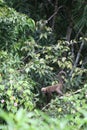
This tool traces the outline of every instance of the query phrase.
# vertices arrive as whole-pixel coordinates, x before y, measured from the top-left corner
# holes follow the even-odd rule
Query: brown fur
[[[42,88],[41,90],[43,93],[47,93],[51,94],[52,92],[56,92],[58,94],[63,95],[62,91],[61,91],[63,86],[64,85],[60,83],[55,85]]]
[[[66,73],[64,71],[60,71],[58,75],[59,81],[59,83],[55,85],[44,87],[40,90],[44,93],[47,93],[51,95],[53,93],[51,92],[55,92],[60,95],[63,95],[62,91],[63,87],[63,80],[62,76],[63,74],[66,75]]]

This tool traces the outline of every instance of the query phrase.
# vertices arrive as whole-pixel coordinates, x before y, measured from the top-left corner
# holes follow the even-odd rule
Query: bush
[[[33,30],[34,32],[35,25],[34,21],[26,16],[26,15],[21,14],[16,12],[14,9],[10,8],[3,4],[4,5],[0,6],[0,31],[1,29],[0,34],[1,39],[0,42],[0,47],[1,49],[5,49],[5,50],[9,48],[11,49],[12,44],[14,44],[20,40],[20,39],[24,41],[27,38],[31,35],[32,35]]]
[[[4,125],[3,126],[2,122],[0,124],[0,129],[7,130],[14,130],[12,129],[21,130],[39,130],[37,129],[44,130],[44,129],[51,130],[57,129],[62,130],[81,130],[79,129],[86,130],[87,128],[87,112],[84,110],[79,110],[76,115],[72,114],[74,115],[69,115],[69,114],[64,116],[64,118],[55,118],[48,116],[45,114],[39,111],[35,110],[34,112],[29,113],[28,114],[25,110],[21,109],[15,114],[9,113],[9,114],[1,110],[0,111],[0,121],[4,121]]]
[[[34,105],[33,99],[34,95],[31,90],[33,90],[33,89],[35,85],[35,82],[23,71],[22,73],[21,70],[20,71],[19,67],[22,67],[22,63],[20,61],[18,56],[16,57],[15,55],[15,57],[10,54],[7,53],[3,51],[1,51],[0,54],[1,55],[0,60],[1,61],[0,68],[0,100],[1,104],[0,102],[0,107],[8,111],[16,112],[18,108],[22,106],[23,107],[28,110],[32,110],[35,104]]]

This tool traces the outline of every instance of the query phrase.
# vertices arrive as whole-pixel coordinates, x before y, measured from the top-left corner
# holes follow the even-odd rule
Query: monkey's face
[[[46,93],[46,88],[42,88],[41,91],[41,92]]]

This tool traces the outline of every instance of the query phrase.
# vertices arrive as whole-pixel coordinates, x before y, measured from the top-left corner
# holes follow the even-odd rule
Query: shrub
[[[32,35],[33,30],[34,32],[35,25],[34,21],[30,18],[29,18],[25,15],[18,13],[13,9],[8,7],[4,4],[1,6],[0,7],[0,38],[1,36],[0,44],[0,48],[6,49],[10,48],[11,49],[12,44],[14,44],[20,40],[20,39],[24,40],[30,36],[31,35]]]

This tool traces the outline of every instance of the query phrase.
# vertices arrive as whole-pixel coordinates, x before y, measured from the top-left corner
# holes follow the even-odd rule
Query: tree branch
[[[59,6],[61,7],[57,7],[59,8],[55,11],[57,12],[54,12],[47,20],[46,19],[47,23],[58,13],[59,9],[60,9],[64,6]]]
[[[83,48],[84,44],[84,40],[83,39],[79,50],[77,54],[77,55],[73,68],[70,73],[70,75],[71,77],[74,70],[76,66],[77,68],[77,65],[79,61],[81,52]]]
[[[72,31],[72,22],[71,20],[67,29],[66,38],[67,41],[70,41],[70,39]]]

